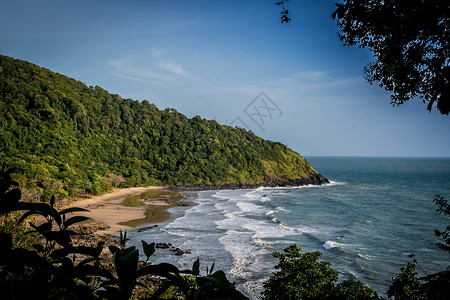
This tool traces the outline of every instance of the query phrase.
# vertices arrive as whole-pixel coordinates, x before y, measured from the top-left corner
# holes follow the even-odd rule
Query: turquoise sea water
[[[304,251],[322,251],[324,260],[330,261],[333,268],[339,272],[342,279],[351,278],[360,279],[382,295],[386,292],[393,276],[398,275],[400,267],[407,265],[409,253],[415,253],[420,266],[428,273],[442,271],[449,263],[448,255],[435,247],[437,240],[434,235],[434,228],[444,229],[449,220],[436,212],[436,206],[432,201],[435,193],[450,199],[450,159],[418,158],[306,157],[312,166],[331,181],[330,185],[287,188],[260,188],[254,189],[205,191],[187,194],[188,200],[198,204],[191,207],[177,207],[170,210],[175,218],[162,224],[155,230],[139,233],[135,231],[130,231],[131,243],[139,245],[141,239],[158,242],[167,242],[192,253],[179,257],[167,251],[157,250],[153,262],[168,261],[185,268],[190,268],[195,260],[200,257],[203,270],[214,262],[217,269],[225,270],[229,277],[238,284],[238,288],[253,299],[259,299],[263,283],[270,275],[277,261],[270,256],[272,251],[280,252],[289,245],[295,243],[302,247]]]

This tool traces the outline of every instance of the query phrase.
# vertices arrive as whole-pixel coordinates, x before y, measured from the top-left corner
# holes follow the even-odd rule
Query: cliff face
[[[215,188],[320,184],[328,182],[325,178],[316,172],[303,157],[282,144],[265,140],[245,130],[222,125],[198,116],[188,118],[173,109],[161,110],[147,101],[138,101],[111,94],[99,87],[93,87],[27,62],[0,55],[0,119],[2,130],[0,145],[6,148],[3,159],[7,166],[18,166],[23,168],[23,175],[18,178],[23,186],[45,198],[54,192],[61,197],[69,195],[77,196],[86,193],[98,194],[117,186],[156,185],[191,186],[207,188]]]

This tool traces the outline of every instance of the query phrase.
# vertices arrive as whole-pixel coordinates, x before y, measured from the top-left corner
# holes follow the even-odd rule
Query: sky
[[[280,24],[280,9],[275,0],[220,1],[144,0],[13,0],[6,0],[2,3],[0,23],[0,54],[28,61],[93,86],[99,86],[112,93],[136,100],[147,100],[161,109],[173,108],[189,117],[198,116],[228,125],[243,127],[266,139],[283,143],[304,156],[383,156],[450,157],[450,117],[441,115],[434,109],[430,114],[421,100],[417,99],[398,107],[390,105],[389,93],[377,85],[370,85],[364,80],[363,67],[373,59],[369,50],[344,46],[337,36],[338,29],[331,17],[336,0],[291,0],[287,5],[292,22]]]

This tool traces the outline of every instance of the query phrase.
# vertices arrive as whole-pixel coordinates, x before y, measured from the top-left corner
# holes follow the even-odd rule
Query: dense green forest
[[[171,108],[161,110],[147,101],[138,101],[111,94],[98,86],[93,87],[25,61],[0,55],[0,145],[5,167],[17,166],[23,169],[23,173],[16,178],[20,183],[25,195],[32,199],[48,200],[53,193],[59,198],[89,194],[99,194],[119,186],[124,187],[146,185],[164,185],[210,187],[216,186],[237,187],[261,185],[288,185],[326,182],[325,178],[316,172],[303,157],[282,144],[265,140],[244,129],[227,126],[197,116],[189,118]]]

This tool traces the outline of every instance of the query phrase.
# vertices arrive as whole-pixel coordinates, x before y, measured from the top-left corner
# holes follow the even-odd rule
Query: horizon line
[[[334,157],[339,158],[337,157],[346,158],[415,158],[432,159],[430,158],[439,159],[450,159],[450,156],[411,156],[405,155],[401,156],[391,155],[378,155],[380,156],[372,155],[302,155],[300,156],[307,157]]]

